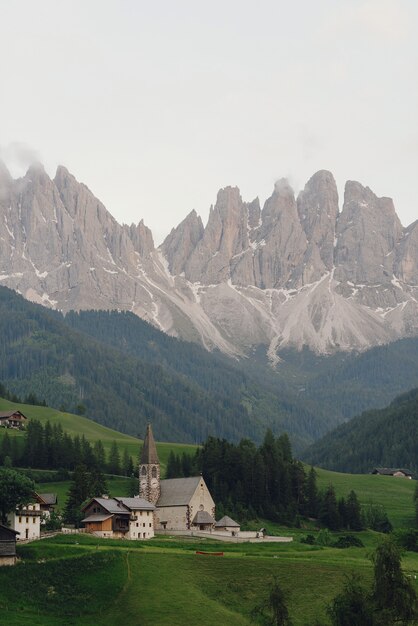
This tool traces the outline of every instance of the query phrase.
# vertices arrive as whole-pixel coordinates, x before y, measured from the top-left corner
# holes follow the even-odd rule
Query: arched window
[[[146,470],[145,466],[143,466],[141,472],[141,473],[143,476],[146,475]]]
[[[152,478],[157,478],[157,469],[155,466],[153,467],[152,468],[151,474]]]

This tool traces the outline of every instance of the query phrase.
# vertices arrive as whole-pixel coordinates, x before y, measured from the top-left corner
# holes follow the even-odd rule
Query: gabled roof
[[[2,524],[0,524],[0,532],[1,532],[7,535],[9,533],[16,536],[17,535],[21,533]]]
[[[151,503],[143,498],[137,497],[115,497],[114,500],[122,503],[127,509],[132,510],[154,510],[155,506]]]
[[[240,525],[231,518],[229,516],[225,516],[215,523],[216,528],[217,527],[240,527]]]
[[[21,411],[17,410],[9,410],[11,411],[6,411],[0,412],[0,419],[5,418],[9,418],[17,414],[19,414],[23,419],[27,419],[27,418]]]
[[[201,476],[193,477],[161,480],[160,484],[161,494],[157,504],[158,507],[165,506],[188,505],[200,481],[203,480]]]
[[[45,504],[50,505],[58,504],[57,503],[57,494],[53,493],[43,493],[41,494],[37,494],[41,497]]]
[[[392,475],[397,472],[401,472],[408,476],[412,476],[413,474],[410,470],[403,468],[375,468],[372,472],[372,473],[384,475]]]
[[[142,450],[141,459],[140,464],[159,464],[159,460],[151,426],[152,425],[148,424]]]
[[[90,500],[82,509],[83,511],[90,506],[90,504],[94,501],[96,502],[110,514],[123,514],[128,515],[129,511],[121,504],[116,500],[112,498],[105,498],[95,497]]]
[[[103,515],[97,514],[93,514],[80,521],[83,523],[87,523],[102,522],[113,517],[111,514],[101,514]]]
[[[215,521],[212,517],[207,511],[203,510],[204,511],[198,511],[193,519],[192,524],[213,524],[216,522]]]

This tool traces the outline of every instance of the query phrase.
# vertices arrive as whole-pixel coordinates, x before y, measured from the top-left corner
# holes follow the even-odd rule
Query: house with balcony
[[[131,539],[129,540],[148,539],[154,537],[154,515],[155,505],[139,497],[118,497],[110,498],[105,496],[100,498],[92,498],[82,509],[85,516],[82,522],[87,532],[101,537]]]

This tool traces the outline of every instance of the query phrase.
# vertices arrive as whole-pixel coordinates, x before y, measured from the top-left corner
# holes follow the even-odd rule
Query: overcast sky
[[[206,222],[209,206],[215,202],[218,188],[228,185],[239,185],[244,201],[259,196],[262,203],[271,192],[276,179],[286,175],[298,191],[317,169],[330,169],[336,177],[341,198],[346,179],[358,180],[380,195],[391,196],[404,225],[418,219],[418,2],[414,0],[256,0],[167,1],[117,0],[0,0],[0,151],[16,177],[32,158],[40,158],[51,176],[60,162],[88,186],[120,222],[137,222],[143,217],[158,242],[194,208]]]

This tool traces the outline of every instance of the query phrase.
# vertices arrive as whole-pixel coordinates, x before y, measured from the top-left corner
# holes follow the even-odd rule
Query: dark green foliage
[[[285,595],[276,576],[274,577],[266,598],[261,603],[256,606],[252,612],[252,617],[261,619],[263,624],[267,626],[293,626],[289,616]]]
[[[374,503],[370,503],[362,506],[361,513],[363,526],[369,528],[378,532],[387,533],[391,532],[392,528],[392,525],[383,506]]]
[[[321,524],[332,530],[338,530],[340,527],[340,514],[339,516],[337,501],[334,487],[330,485],[322,496],[319,514],[319,520]]]
[[[377,548],[373,558],[374,566],[374,584],[372,596],[374,604],[377,610],[381,615],[380,624],[404,623],[418,617],[417,597],[411,584],[402,572],[400,554],[399,550],[391,540],[385,539]]]
[[[337,471],[356,473],[368,473],[375,467],[398,467],[407,468],[413,471],[418,471],[418,388],[397,398],[385,409],[369,411],[353,419],[332,431],[305,451],[302,456],[307,461],[316,465]]]
[[[397,546],[405,550],[416,552],[418,552],[418,531],[413,529],[400,529],[393,532],[392,536]]]
[[[418,525],[418,482],[417,484],[414,491],[414,495],[415,511],[415,517],[417,525]]]
[[[0,523],[6,524],[7,518],[7,514],[15,509],[19,505],[27,504],[33,498],[34,484],[30,479],[21,473],[10,469],[0,469]]]
[[[345,511],[344,526],[351,530],[358,531],[362,530],[363,526],[361,515],[361,507],[356,494],[353,490],[348,495],[345,507]]]
[[[107,464],[109,474],[120,474],[121,472],[120,461],[120,457],[116,442],[113,441],[110,448],[109,453],[108,463]]]
[[[332,626],[373,626],[375,622],[373,621],[371,604],[369,594],[362,585],[358,576],[354,575],[347,578],[343,591],[335,597],[328,609],[328,614],[331,620]]]
[[[80,464],[75,469],[69,491],[67,500],[64,511],[64,519],[66,523],[74,524],[78,527],[83,517],[81,510],[82,504],[88,499],[94,497],[100,497],[107,492],[107,486],[103,475],[97,467],[93,467],[90,471],[84,464]]]
[[[359,547],[364,547],[363,542],[357,537],[353,535],[347,534],[349,535],[343,535],[338,538],[336,542],[333,543],[334,547],[341,548]]]

